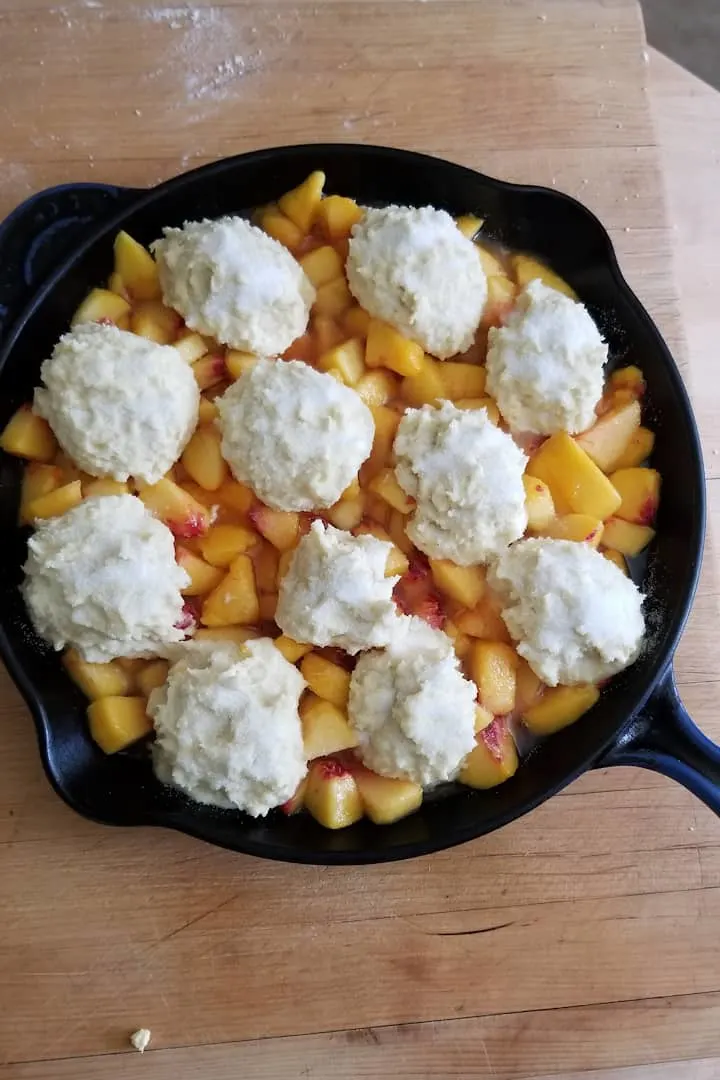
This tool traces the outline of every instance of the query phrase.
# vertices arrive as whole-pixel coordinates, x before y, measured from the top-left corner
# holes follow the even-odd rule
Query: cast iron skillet
[[[162,225],[244,211],[273,199],[319,167],[327,172],[327,191],[351,195],[364,203],[434,204],[455,214],[474,212],[485,218],[490,234],[512,247],[538,253],[569,281],[598,320],[610,344],[612,363],[638,363],[647,379],[651,423],[658,436],[652,464],[663,474],[662,501],[645,577],[649,631],[647,648],[634,666],[607,686],[598,704],[575,725],[537,747],[510,781],[487,793],[460,789],[426,802],[416,814],[392,826],[377,827],[365,821],[337,833],[324,830],[305,815],[287,818],[278,811],[263,820],[196,805],[155,781],[146,755],[135,753],[106,757],[90,742],[84,721],[85,700],[63,672],[58,658],[33,636],[18,590],[27,536],[16,528],[19,466],[5,455],[0,465],[0,526],[5,542],[0,577],[0,650],[34,717],[44,767],[53,786],[66,802],[86,817],[115,825],[164,825],[241,852],[282,860],[318,863],[361,863],[405,858],[452,846],[498,828],[535,807],[587,769],[612,765],[639,765],[674,777],[720,813],[720,751],[695,728],[677,696],[670,664],[696,588],[704,533],[704,481],[698,436],[688,399],[674,361],[653,323],[622,278],[608,236],[596,218],[576,201],[552,190],[503,183],[450,163],[413,153],[371,146],[307,145],[254,152],[203,167],[147,191],[96,184],[66,185],[34,195],[0,226],[0,424],[22,402],[30,399],[41,362],[68,324],[69,316],[90,287],[104,281],[112,267],[112,238],[121,226],[147,244],[160,234]]]

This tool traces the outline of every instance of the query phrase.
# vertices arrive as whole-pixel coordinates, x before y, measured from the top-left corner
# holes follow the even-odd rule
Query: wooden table
[[[649,773],[625,770],[590,775],[523,821],[464,848],[401,865],[325,869],[274,865],[218,851],[186,838],[154,830],[116,831],[80,820],[52,794],[40,770],[28,713],[5,677],[0,694],[0,1080],[132,1080],[136,1077],[271,1080],[378,1077],[591,1080],[716,1080],[720,1075],[720,824],[682,789]],[[656,317],[688,374],[703,429],[713,524],[720,514],[720,388],[712,365],[717,341],[720,221],[715,211],[720,98],[661,58],[648,58],[638,9],[630,0],[410,0],[267,3],[149,9],[116,0],[0,0],[0,215],[33,190],[64,180],[100,179],[146,185],[208,159],[256,146],[315,139],[382,142],[434,152],[498,175],[556,185],[593,206],[609,226],[628,277]],[[685,700],[705,729],[718,736],[717,599],[712,554],[676,666]],[[153,1029],[152,1048],[142,1056],[128,1049],[128,1033],[141,1025]],[[684,329],[679,314],[672,253],[680,276]],[[647,90],[652,81],[656,112],[654,129]],[[669,220],[660,161],[668,183]]]

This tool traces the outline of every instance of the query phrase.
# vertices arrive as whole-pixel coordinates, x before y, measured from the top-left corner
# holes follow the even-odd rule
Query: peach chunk
[[[128,494],[130,489],[127,482],[114,480],[110,478],[104,478],[102,477],[82,482],[83,494],[86,497],[116,495]]]
[[[466,608],[473,608],[477,606],[485,593],[486,582],[485,571],[481,566],[459,566],[450,560],[430,558],[429,563],[433,579],[437,588],[447,596],[456,601]]]
[[[23,405],[13,415],[0,435],[0,448],[6,452],[25,459],[45,463],[51,462],[57,450],[57,443],[49,424],[42,418],[33,413],[29,405]]]
[[[653,522],[659,502],[660,482],[660,475],[655,469],[637,467],[617,470],[611,475],[610,480],[621,496],[621,504],[614,512],[616,516],[630,522],[647,526]]]
[[[344,383],[349,386],[356,387],[365,373],[364,346],[361,338],[353,338],[324,351],[318,359],[317,366],[321,371],[330,373],[337,372]]]
[[[182,322],[179,315],[172,309],[166,306],[159,300],[144,300],[138,302],[133,309],[130,321],[130,329],[135,333],[159,344],[167,345],[175,340]]]
[[[446,361],[438,364],[438,373],[443,389],[442,396],[454,402],[458,399],[475,398],[482,396],[485,390],[486,374],[485,368],[479,365],[470,363]]]
[[[498,326],[502,324],[503,320],[514,304],[517,286],[506,274],[496,274],[488,278],[488,294],[480,326],[486,329],[492,326]]]
[[[556,515],[552,495],[548,486],[544,481],[532,476],[524,475],[523,482],[525,489],[525,502],[528,519],[528,529],[535,534],[547,527]]]
[[[371,454],[361,468],[360,477],[361,483],[366,484],[385,467],[389,464],[393,444],[401,417],[399,413],[385,405],[379,405],[371,407],[375,426],[375,432]]]
[[[157,266],[150,252],[125,231],[120,231],[115,238],[113,247],[115,272],[120,276],[128,292],[137,300],[155,300],[161,298],[161,290]]]
[[[224,364],[227,374],[231,379],[236,380],[258,361],[258,357],[256,354],[239,350],[229,349],[225,355]]]
[[[82,501],[82,486],[80,480],[75,480],[38,497],[27,505],[26,512],[29,520],[44,519],[59,516],[76,506]]]
[[[309,652],[301,661],[300,670],[309,687],[318,697],[328,701],[340,709],[346,709],[348,700],[351,674],[343,668],[315,652]]]
[[[164,685],[167,678],[169,667],[168,661],[161,659],[156,659],[143,666],[136,676],[137,688],[144,697],[147,699],[152,691]]]
[[[84,660],[75,649],[68,649],[62,659],[63,666],[76,684],[89,699],[96,700],[105,697],[126,695],[132,690],[132,676],[116,660],[105,663],[92,663]]]
[[[388,467],[380,471],[368,484],[368,488],[401,514],[407,515],[414,509],[415,501],[406,495],[397,480],[393,469]]]
[[[304,806],[304,799],[307,782],[307,777],[303,777],[292,797],[281,805],[280,809],[288,816],[294,815],[302,810]]]
[[[295,663],[313,649],[311,645],[299,642],[283,634],[274,640],[275,647],[279,650],[288,662]]]
[[[152,732],[152,723],[146,712],[146,703],[144,697],[108,696],[96,700],[88,707],[87,712],[90,734],[98,746],[107,754],[117,753]]]
[[[330,523],[337,528],[349,531],[357,527],[362,521],[365,511],[365,498],[363,494],[349,499],[343,498],[326,511],[324,515]]]
[[[285,551],[295,547],[300,538],[300,518],[299,513],[292,511],[284,511],[272,509],[262,504],[258,504],[251,509],[248,516],[256,529],[263,536],[279,551]]]
[[[214,495],[215,498],[220,505],[241,515],[247,514],[255,503],[255,496],[251,489],[237,480],[229,479],[224,482]]]
[[[479,704],[476,704],[475,708],[474,731],[476,735],[491,725],[495,719],[491,711]]]
[[[456,224],[461,233],[468,239],[473,240],[476,236],[482,227],[485,220],[474,215],[462,215],[456,219]]]
[[[317,288],[343,275],[344,269],[343,261],[335,248],[330,245],[326,245],[317,248],[300,258],[299,262],[305,273],[313,285]]]
[[[366,338],[369,325],[372,317],[359,305],[355,304],[344,313],[342,319],[343,327],[349,336],[354,337]]]
[[[469,668],[471,676],[478,687],[480,703],[495,715],[503,715],[511,712],[515,708],[517,655],[510,646],[502,642],[481,640],[474,644],[469,655]]]
[[[610,375],[609,384],[609,388],[613,391],[622,389],[631,391],[636,398],[640,398],[644,395],[646,387],[644,376],[640,368],[634,365],[627,365],[629,366],[617,369]]]
[[[255,639],[261,636],[259,631],[250,626],[232,625],[225,625],[214,627],[201,627],[194,632],[193,641],[229,641],[241,646],[249,640]]]
[[[553,435],[544,442],[532,457],[526,469],[527,474],[544,481],[550,489],[557,512],[561,514],[570,513],[586,514],[603,520],[616,512],[622,501],[621,496],[610,481],[581,447],[564,431]]]
[[[352,772],[359,791],[365,813],[370,820],[379,825],[386,825],[403,818],[417,809],[422,804],[423,792],[421,785],[409,780],[383,777],[359,764],[352,766]]]
[[[542,695],[545,685],[533,671],[525,659],[519,656],[516,674],[516,691],[515,710],[522,715],[525,711],[536,703]]]
[[[247,527],[231,524],[216,524],[211,527],[207,534],[200,542],[200,550],[204,559],[214,567],[228,567],[238,555],[247,551],[258,542],[257,534]]]
[[[510,257],[515,278],[521,288],[525,286],[535,279],[539,279],[546,286],[554,289],[575,300],[577,299],[577,295],[568,283],[543,263],[529,255],[521,254],[516,254]]]
[[[641,409],[636,399],[607,412],[589,429],[576,437],[576,442],[605,474],[610,472],[627,449],[634,433],[640,427]]]
[[[614,469],[620,469],[636,467],[645,462],[652,452],[655,440],[654,432],[642,426],[635,430],[624,452],[614,463]]]
[[[197,360],[191,365],[199,390],[204,391],[216,386],[228,377],[228,373],[225,356],[220,353],[208,353]]]
[[[325,182],[325,174],[321,171],[314,171],[298,186],[285,194],[278,200],[279,209],[305,234],[309,232],[321,202],[323,189]]]
[[[176,537],[187,539],[205,534],[209,528],[212,518],[211,511],[170,479],[165,477],[152,485],[139,484],[138,496],[149,510],[167,525]]]
[[[393,545],[386,561],[385,577],[397,576],[401,576],[409,571],[409,561],[407,556],[397,546]]]
[[[629,576],[629,571],[625,557],[619,550],[613,549],[605,549],[602,553],[607,560],[614,563],[622,572],[625,576]]]
[[[254,624],[259,621],[260,615],[260,608],[252,561],[249,556],[242,554],[237,556],[231,564],[226,575],[204,601],[201,614],[201,622],[208,627]]]
[[[499,612],[493,603],[484,600],[476,608],[459,612],[454,620],[460,632],[467,634],[474,638],[505,643],[510,643],[511,639],[506,626]]]
[[[538,535],[558,539],[587,543],[596,549],[603,538],[603,522],[596,518],[585,514],[567,514],[552,519],[542,530],[538,530]]]
[[[458,778],[461,783],[476,789],[484,790],[493,788],[511,777],[518,770],[519,762],[516,746],[508,727],[501,719],[495,719],[492,723],[480,731],[476,737],[476,746],[465,759]]]
[[[207,342],[200,334],[187,330],[182,332],[173,344],[182,357],[188,364],[192,364],[208,353],[209,349]]]
[[[343,315],[345,311],[353,305],[354,300],[344,277],[340,277],[324,284],[317,289],[315,302],[312,309],[314,314],[328,316],[334,319]]]
[[[109,275],[107,289],[121,297],[128,302],[130,301],[130,296],[121,275],[114,271]]]
[[[494,400],[488,396],[482,396],[474,398],[459,398],[454,403],[457,408],[464,410],[470,410],[483,409],[486,411],[488,420],[496,426],[499,424],[500,418],[499,410]]]
[[[182,464],[191,478],[204,489],[208,491],[216,491],[227,477],[229,471],[221,452],[220,435],[216,428],[208,426],[197,428],[187,444],[181,458]]]
[[[386,322],[373,318],[369,324],[366,344],[365,361],[369,368],[386,367],[402,376],[410,376],[418,374],[422,368],[424,354],[420,345],[405,337]]]
[[[547,689],[539,702],[524,711],[522,718],[525,725],[536,736],[547,736],[573,723],[597,702],[599,695],[598,687],[590,684],[573,686],[560,686]]]
[[[620,518],[615,517],[609,519],[605,524],[602,538],[604,546],[615,550],[626,556],[631,557],[640,553],[651,541],[655,535],[655,531],[648,526],[626,521]]]
[[[316,210],[315,220],[332,242],[348,238],[354,225],[358,223],[363,217],[363,211],[353,199],[337,195],[329,195],[321,200]]]
[[[345,710],[327,700],[321,698],[312,693],[303,695],[299,709],[302,726],[305,757],[309,760],[325,756],[355,747],[358,743],[357,735],[350,726]]]
[[[305,794],[305,807],[318,822],[325,827],[333,830],[347,827],[360,819],[363,814],[363,806],[358,787],[350,770],[340,762],[331,758],[321,758],[311,763]]]
[[[223,570],[219,567],[214,566],[204,560],[184,546],[178,544],[176,548],[176,560],[190,577],[190,583],[181,591],[184,596],[194,596],[203,595],[217,586],[223,576]]]
[[[130,325],[130,304],[121,296],[109,290],[98,288],[94,288],[89,293],[76,310],[71,320],[72,329],[83,323],[96,322],[101,322],[115,325],[123,329],[128,329]]]
[[[267,234],[292,251],[300,247],[304,239],[303,230],[301,229],[274,205],[266,208],[258,214],[257,223]]]
[[[388,531],[390,538],[396,547],[406,556],[410,556],[414,552],[414,547],[406,532],[406,516],[396,511],[391,511],[387,524]]]
[[[19,524],[29,524],[31,520],[27,511],[29,505],[37,499],[53,491],[62,485],[63,477],[62,470],[55,465],[45,464],[30,461],[25,467],[22,478],[19,514]]]
[[[414,407],[420,407],[425,404],[433,404],[440,399],[445,396],[445,389],[441,374],[441,363],[424,354],[419,361],[419,368],[416,373],[405,377],[402,381],[400,388],[400,395],[406,403]]]

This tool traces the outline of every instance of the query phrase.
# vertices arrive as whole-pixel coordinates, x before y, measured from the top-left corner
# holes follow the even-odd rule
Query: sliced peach
[[[114,480],[109,478],[92,478],[94,479],[82,483],[83,494],[85,497],[100,496],[111,496],[128,494],[130,489],[127,482]]]
[[[138,673],[136,679],[138,689],[145,698],[149,697],[152,691],[164,685],[167,679],[169,665],[167,661],[162,659],[157,659],[150,662],[141,669]]]
[[[317,365],[320,370],[326,372],[338,372],[343,382],[347,385],[353,387],[357,386],[366,371],[364,359],[365,351],[363,341],[359,338],[352,338],[322,353],[318,358]]]
[[[138,489],[138,496],[152,513],[166,524],[177,537],[186,539],[206,534],[213,516],[211,510],[189,494],[170,479],[165,477],[153,485],[139,484]]]
[[[479,365],[461,362],[446,361],[438,364],[438,373],[443,389],[442,396],[451,400],[480,397],[484,393],[486,378],[485,368]]]
[[[387,530],[393,511],[389,504],[371,491],[367,490],[365,501],[365,515],[368,520],[361,523],[361,527],[354,530],[357,536],[364,532],[369,532],[383,539],[389,540],[389,534]],[[381,534],[374,528],[370,528],[370,525],[379,526]]]
[[[321,171],[314,171],[299,185],[282,196],[278,201],[278,208],[305,234],[309,233],[322,199],[323,188],[325,183],[325,174]]]
[[[523,482],[525,489],[525,503],[528,520],[528,529],[534,533],[541,531],[548,526],[555,516],[555,509],[550,489],[544,481],[532,476],[524,475]]]
[[[422,804],[423,790],[421,786],[413,781],[380,776],[358,763],[351,767],[360,795],[365,813],[370,820],[379,825],[387,825],[412,813]]]
[[[615,517],[609,519],[605,524],[602,538],[604,546],[615,550],[625,556],[632,557],[640,553],[651,541],[655,537],[655,532],[651,527],[630,522]]]
[[[484,244],[476,241],[476,246],[481,264],[488,280],[497,277],[502,277],[506,276],[505,270],[502,263],[493,251]]]
[[[464,410],[471,410],[484,409],[490,422],[496,426],[500,423],[500,415],[498,407],[494,400],[488,396],[482,396],[475,398],[459,398],[454,403],[457,408]]]
[[[63,655],[62,662],[69,675],[87,697],[92,701],[105,697],[128,695],[132,688],[132,677],[116,660],[105,663],[93,663],[86,661],[74,649],[70,649]]]
[[[276,548],[280,551],[285,551],[295,547],[300,539],[300,521],[299,514],[294,511],[284,511],[272,509],[262,504],[258,504],[249,511],[249,518],[256,529],[263,536]]]
[[[311,339],[314,344],[313,354],[321,355],[346,340],[348,336],[333,317],[321,314],[312,316],[311,325]],[[296,353],[291,350],[290,355],[296,358]],[[309,361],[314,360],[314,355],[310,355]]]
[[[199,404],[198,419],[198,423],[206,425],[214,423],[218,416],[218,408],[214,401],[209,400],[201,396]]]
[[[478,687],[480,703],[495,715],[503,715],[512,711],[515,706],[517,655],[513,649],[505,643],[481,640],[474,644],[469,657],[470,674]]]
[[[227,378],[228,373],[225,356],[221,354],[207,353],[191,365],[199,390],[204,391],[217,385]]]
[[[573,686],[560,686],[547,689],[539,702],[524,711],[522,718],[524,723],[532,733],[538,736],[547,736],[572,724],[598,701],[599,691],[596,686],[588,684]]]
[[[602,520],[617,512],[622,500],[621,496],[614,486],[587,454],[566,432],[559,432],[547,439],[531,458],[526,470],[527,474],[544,481],[550,489],[557,512],[561,514],[570,513],[587,514]]]
[[[280,561],[280,552],[271,544],[261,538],[251,552],[254,568],[257,588],[260,593],[276,593],[278,589],[278,573]]]
[[[384,468],[368,483],[368,489],[377,495],[400,513],[406,515],[412,512],[415,506],[415,500],[407,496],[396,479],[395,473],[392,468]]]
[[[315,652],[310,652],[304,656],[300,665],[300,670],[310,689],[320,698],[329,701],[340,709],[345,709],[347,705],[350,683],[350,673],[343,668]]]
[[[260,212],[258,216],[259,227],[271,237],[292,251],[298,249],[304,240],[304,231],[300,228],[275,206],[271,206]]]
[[[181,323],[180,316],[172,309],[166,306],[159,300],[142,300],[135,304],[130,318],[130,329],[135,333],[159,344],[168,344],[173,343],[180,329]]]
[[[254,365],[258,361],[258,356],[254,353],[231,349],[227,351],[224,360],[224,365],[227,373],[233,380],[237,379]]]
[[[641,411],[639,403],[634,399],[628,403],[617,407],[607,412],[588,430],[577,436],[575,440],[602,471],[606,473],[610,472],[627,449],[634,433],[640,427]]]
[[[227,625],[208,627],[201,627],[196,630],[193,636],[194,641],[229,641],[240,646],[249,640],[255,639],[260,636],[259,631],[249,626]]]
[[[614,512],[617,517],[630,522],[647,526],[653,522],[659,502],[660,486],[660,474],[654,469],[639,467],[616,470],[609,478],[621,497],[621,504]],[[608,542],[611,547],[618,545]]]
[[[431,558],[429,562],[433,579],[439,590],[459,603],[466,608],[476,608],[485,593],[486,583],[485,570],[479,566],[459,566],[449,560]]]
[[[239,554],[246,552],[257,543],[257,534],[252,530],[244,526],[231,524],[214,524],[200,542],[200,548],[203,558],[213,567],[227,568]]]
[[[402,381],[400,388],[400,395],[406,403],[414,407],[420,407],[425,404],[434,404],[445,396],[445,388],[441,375],[442,363],[424,354],[419,361],[419,368],[416,373],[405,377]]]
[[[256,587],[252,560],[245,553],[237,556],[231,564],[227,573],[216,587],[206,598],[203,604],[200,621],[207,627],[253,624],[260,619],[260,607]]]
[[[395,546],[406,556],[410,556],[413,553],[414,547],[406,532],[406,516],[396,511],[392,511],[387,521],[387,528],[390,538]]]
[[[629,571],[625,557],[619,550],[613,549],[605,549],[602,553],[605,558],[612,562],[622,571],[625,576],[629,576]],[[640,529],[644,527],[636,527]]]
[[[31,501],[26,508],[27,518],[31,521],[59,516],[76,506],[82,501],[82,486],[80,481],[76,480],[55,489]]]
[[[31,520],[27,512],[28,506],[37,499],[46,495],[62,485],[63,479],[62,469],[54,465],[30,461],[23,470],[19,513],[19,524],[29,524]]]
[[[118,294],[102,288],[94,288],[89,293],[76,310],[71,320],[72,329],[81,324],[92,322],[102,322],[115,325],[123,329],[129,329],[131,308],[129,302]]]
[[[313,759],[354,748],[358,743],[357,733],[350,727],[345,710],[329,701],[321,698],[312,693],[303,695],[299,709],[303,733],[304,752],[307,759]]]
[[[418,374],[422,368],[424,355],[421,346],[405,337],[386,322],[372,318],[368,328],[365,355],[366,365],[371,368],[386,367],[402,376],[410,376]]]
[[[337,195],[329,195],[322,199],[316,209],[315,220],[332,242],[349,237],[352,229],[363,217],[363,211],[353,199]]]
[[[488,294],[481,321],[481,327],[485,330],[492,326],[500,326],[515,302],[517,286],[505,273],[488,276]]]
[[[645,462],[652,452],[655,440],[654,432],[642,426],[635,430],[624,452],[614,463],[614,469],[630,468],[638,466]]]
[[[280,809],[288,816],[293,815],[301,811],[304,807],[304,799],[307,782],[307,777],[304,777],[299,784],[291,798],[281,805]]]
[[[12,416],[0,436],[0,447],[6,452],[25,459],[45,463],[51,462],[57,450],[57,443],[49,424],[42,418],[33,413],[29,405],[23,405]]]
[[[640,398],[644,395],[646,387],[644,376],[640,368],[634,365],[630,365],[625,367],[617,369],[610,375],[609,384],[609,388],[613,391],[622,390],[630,390],[636,398]]]
[[[361,483],[366,484],[385,467],[390,464],[390,460],[393,444],[401,417],[399,413],[385,405],[378,405],[371,408],[375,425],[375,432],[371,454],[361,468],[360,475]]]
[[[324,245],[310,252],[299,259],[300,264],[312,284],[317,288],[343,275],[344,271],[343,261],[335,248],[330,245]]]
[[[188,364],[192,364],[207,354],[209,350],[206,340],[199,334],[186,329],[176,339],[173,344],[182,357]]]
[[[183,465],[190,477],[206,491],[217,491],[228,476],[228,467],[221,453],[220,434],[216,428],[208,426],[197,428],[184,449],[181,459]]]
[[[237,480],[229,479],[224,482],[218,490],[214,493],[214,497],[221,506],[234,511],[242,515],[247,514],[256,502],[255,496],[251,489]]]
[[[94,701],[87,709],[88,722],[91,736],[98,746],[108,755],[122,750],[152,732],[152,723],[146,712],[146,703],[144,697],[108,696]]]
[[[275,620],[277,606],[279,597],[277,592],[273,593],[259,593],[259,617],[261,622],[274,622]]]
[[[566,514],[554,518],[542,529],[537,531],[537,535],[558,539],[587,543],[594,548],[598,547],[603,537],[603,522],[598,519],[585,514]]]
[[[299,642],[283,634],[274,640],[274,645],[290,663],[295,663],[312,650],[312,645]]]
[[[150,252],[125,231],[120,231],[115,238],[113,247],[115,271],[119,274],[132,297],[137,300],[155,300],[160,298],[161,290],[157,266]]]
[[[476,737],[476,746],[466,757],[458,778],[460,782],[473,788],[483,790],[490,789],[509,779],[518,770],[519,760],[515,744],[507,725],[500,720],[494,720],[491,724],[480,731]]]
[[[329,829],[339,829],[349,826],[361,818],[363,814],[363,805],[355,779],[349,769],[337,760],[330,758],[320,758],[310,765],[305,796],[305,807],[320,824]]]
[[[474,215],[462,215],[456,219],[456,224],[461,233],[468,239],[473,240],[476,236],[482,227],[485,220]]]
[[[361,306],[355,304],[343,313],[342,319],[343,327],[348,336],[366,339],[371,317]]]
[[[476,608],[459,612],[454,618],[459,630],[475,638],[506,643],[510,643],[511,639],[506,626],[501,616],[492,603],[483,600]]]
[[[575,300],[577,299],[577,295],[568,283],[546,265],[531,256],[523,254],[512,255],[510,260],[516,280],[522,289],[534,279],[539,279],[543,284]]]
[[[323,514],[329,522],[337,528],[349,531],[353,529],[361,523],[365,512],[365,496],[361,494],[353,498],[343,498]]]
[[[335,319],[343,315],[345,311],[353,305],[354,300],[344,277],[340,277],[324,284],[317,290],[313,310],[314,314],[328,316]]]
[[[107,289],[121,297],[130,303],[130,296],[121,275],[115,271],[112,272],[108,280]]]
[[[444,629],[445,633],[452,639],[455,652],[460,660],[464,660],[469,654],[474,640],[467,634],[460,631],[457,626],[452,620],[448,619],[445,624]]]
[[[494,719],[492,712],[482,705],[476,704],[475,708],[474,731],[476,735],[487,728],[493,723]]]
[[[393,544],[387,558],[385,572],[386,577],[398,576],[400,577],[409,571],[409,561],[407,556],[397,547]]]
[[[209,592],[218,585],[223,576],[223,570],[219,567],[212,565],[182,545],[176,545],[176,560],[190,577],[190,583],[181,591],[184,596],[199,596]]]
[[[518,657],[516,672],[516,689],[515,710],[522,715],[526,710],[537,703],[545,689],[545,685],[530,667],[524,658]]]

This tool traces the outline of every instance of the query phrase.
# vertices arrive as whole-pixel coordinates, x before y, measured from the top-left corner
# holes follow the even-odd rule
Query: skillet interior
[[[245,155],[196,170],[154,189],[94,233],[54,275],[30,305],[0,355],[0,423],[4,424],[16,406],[31,396],[41,362],[67,327],[69,316],[89,288],[106,278],[112,266],[112,236],[122,226],[146,244],[156,238],[164,225],[176,225],[187,219],[241,213],[280,195],[317,167],[326,170],[328,191],[351,195],[364,203],[434,204],[456,214],[473,212],[485,218],[490,235],[511,247],[538,253],[572,284],[598,321],[610,345],[611,363],[638,363],[647,378],[650,421],[658,436],[652,463],[662,472],[664,487],[655,541],[649,552],[646,581],[649,642],[639,661],[605,690],[599,703],[576,725],[536,748],[513,779],[489,793],[459,789],[447,797],[428,800],[417,814],[390,827],[376,827],[365,821],[334,834],[304,815],[288,819],[278,812],[263,821],[195,805],[155,781],[146,757],[135,753],[106,757],[90,742],[84,723],[85,699],[64,674],[57,657],[33,636],[18,591],[27,535],[15,528],[20,467],[4,455],[0,467],[0,524],[5,540],[0,576],[0,647],[35,717],[44,765],[55,788],[69,804],[86,816],[113,824],[163,824],[240,851],[291,861],[362,862],[407,857],[450,846],[492,830],[528,811],[594,763],[645,700],[669,663],[691,599],[701,551],[704,489],[697,432],[679,374],[654,325],[620,275],[608,236],[595,218],[577,202],[552,190],[506,184],[434,158],[384,148],[336,145],[282,148]]]

